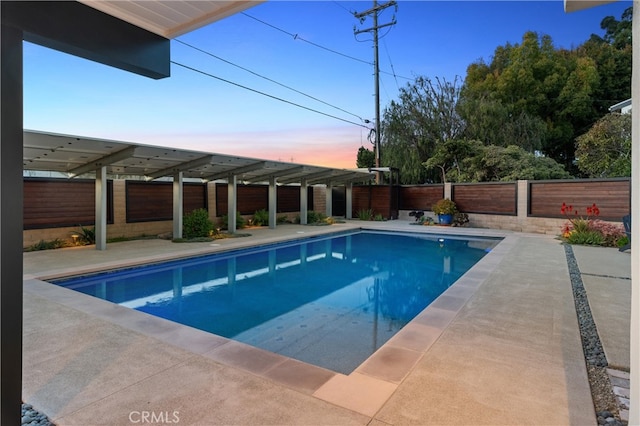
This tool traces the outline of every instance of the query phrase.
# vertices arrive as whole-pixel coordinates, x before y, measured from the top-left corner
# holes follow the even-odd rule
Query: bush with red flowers
[[[563,203],[561,207],[561,213],[569,220],[562,226],[562,238],[567,242],[571,244],[577,244],[615,247],[623,244],[626,237],[623,227],[620,225],[613,224],[597,219],[600,214],[600,210],[594,202],[591,206],[586,208],[586,216],[581,216],[578,211],[571,205]]]

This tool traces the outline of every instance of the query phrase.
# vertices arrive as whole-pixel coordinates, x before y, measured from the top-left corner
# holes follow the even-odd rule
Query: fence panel
[[[371,208],[370,186],[358,186],[354,185],[352,189],[352,213],[353,217],[357,217],[357,213],[363,210],[367,210]]]
[[[397,187],[386,185],[363,185],[353,187],[352,196],[352,211],[353,217],[357,217],[358,211],[372,209],[375,216],[379,214],[386,218],[397,217],[397,207],[393,203],[397,204],[397,196],[393,193],[397,191]]]
[[[252,215],[258,210],[263,209],[268,210],[268,186],[262,185],[237,185],[237,208],[239,213],[243,215]],[[277,205],[276,209],[278,213],[295,212],[300,211],[300,187],[296,186],[277,186]],[[226,215],[228,210],[228,184],[216,184],[216,210],[218,217]]]
[[[507,183],[488,183],[452,184],[452,198],[461,212],[470,213],[505,215],[517,215],[517,183],[513,182]]]
[[[444,185],[439,184],[437,185],[405,186],[400,187],[399,204],[399,208],[402,210],[431,210],[432,207],[436,202],[444,197]]]
[[[68,180],[48,178],[24,178],[23,229],[37,229],[76,226],[86,226],[95,224],[95,180]],[[113,181],[109,180],[107,184],[107,223],[113,223]]]
[[[173,182],[156,182],[126,181],[126,223],[161,221],[173,219]],[[196,209],[201,208],[207,208],[207,197],[206,184],[183,182],[183,213],[187,214]]]
[[[586,215],[586,208],[596,203],[600,211],[600,219],[612,221],[621,221],[622,217],[630,212],[630,181],[627,177],[622,179],[560,181],[529,181],[529,210],[528,215],[532,217],[544,217],[559,218],[564,217],[560,211],[562,203],[573,206],[580,215]]]

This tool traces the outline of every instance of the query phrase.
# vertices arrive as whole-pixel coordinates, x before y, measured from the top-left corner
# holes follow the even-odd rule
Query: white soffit
[[[198,0],[193,1],[135,0],[78,0],[82,3],[129,23],[169,39],[173,38],[233,15],[263,2],[264,0],[253,1],[225,0],[216,1]]]
[[[564,0],[564,8],[565,12],[572,12],[581,10],[593,7],[611,3],[618,1],[619,0]]]

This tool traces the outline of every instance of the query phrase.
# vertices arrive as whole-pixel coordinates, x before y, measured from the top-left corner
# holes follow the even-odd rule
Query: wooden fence
[[[24,178],[24,184],[23,188],[24,194],[23,211],[24,229],[33,229],[52,228],[70,226],[85,226],[95,224],[95,184],[93,180],[68,180],[45,178]],[[109,181],[107,185],[107,223],[113,223],[114,218],[113,211],[113,182]]]
[[[533,181],[519,181],[527,183],[524,188],[516,182],[461,183],[431,185],[398,186],[394,192],[387,187],[363,186],[354,187],[354,197],[353,206],[354,216],[360,209],[373,209],[376,214],[381,214],[385,217],[392,217],[388,214],[396,205],[399,210],[431,210],[432,205],[441,198],[450,198],[455,201],[459,210],[466,213],[477,214],[515,216],[524,214],[528,217],[563,218],[560,209],[563,202],[574,207],[582,215],[586,215],[586,208],[596,203],[600,211],[600,219],[619,222],[630,210],[630,181],[627,177],[622,179]],[[528,208],[519,212],[518,207],[524,197]],[[445,192],[445,186],[450,186],[450,195]],[[397,193],[398,201],[391,195]]]
[[[556,233],[564,218],[559,211],[562,203],[570,204],[581,214],[586,214],[586,208],[594,203],[599,207],[601,219],[619,222],[630,210],[630,179],[531,181],[400,186],[357,185],[353,187],[351,216],[357,219],[359,210],[370,210],[386,219],[408,218],[408,212],[412,210],[430,211],[433,204],[441,198],[450,198],[455,201],[461,211],[470,214],[471,226],[486,227],[531,232]],[[24,240],[27,245],[43,239],[63,238],[80,226],[94,225],[95,218],[95,186],[93,180],[74,180],[43,178],[24,178]],[[107,181],[107,220],[111,234],[129,236],[167,232],[171,230],[172,208],[172,182],[113,181]],[[212,217],[227,214],[227,184],[205,184],[184,182],[184,214],[198,208],[209,209]],[[238,212],[244,215],[252,215],[255,211],[268,208],[268,185],[237,185]],[[300,186],[278,186],[277,191],[277,213],[296,214],[300,208]],[[309,187],[308,209],[326,213],[326,190],[324,186]],[[343,187],[332,188],[332,215],[344,215],[346,193]]]

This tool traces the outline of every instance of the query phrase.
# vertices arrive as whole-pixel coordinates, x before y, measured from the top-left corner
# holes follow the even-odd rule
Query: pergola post
[[[353,215],[352,214],[352,202],[353,186],[353,182],[349,182],[345,184],[346,202],[346,208],[345,215],[346,219],[352,219]]]
[[[233,174],[228,176],[228,232],[232,234],[236,232],[236,226],[237,204],[236,196],[237,186],[237,175]]]
[[[183,172],[176,172],[173,177],[173,238],[182,238],[183,222]]]
[[[95,184],[95,246],[96,250],[106,250],[107,228],[107,189],[106,166],[103,166],[96,169]]]
[[[306,178],[302,178],[300,185],[300,224],[306,225],[308,217],[308,196],[307,189],[308,187]]]
[[[330,217],[333,215],[332,212],[332,200],[333,184],[329,181],[326,186],[326,191],[325,195],[326,203],[326,216]]]
[[[276,177],[272,175],[269,179],[268,200],[269,225],[269,229],[275,229],[277,221],[276,217],[277,211],[277,194]]]

